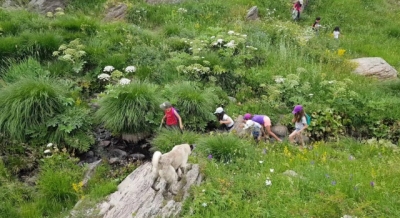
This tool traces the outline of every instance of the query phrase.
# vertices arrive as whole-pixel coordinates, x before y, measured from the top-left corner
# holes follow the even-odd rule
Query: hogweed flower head
[[[125,72],[127,73],[131,73],[136,72],[136,67],[134,66],[129,66],[125,68]]]
[[[106,66],[105,68],[104,66],[103,72],[112,72],[115,68],[112,66]]]
[[[102,81],[109,81],[111,76],[109,74],[103,73],[99,75],[98,74],[98,79]]]
[[[120,78],[119,84],[121,85],[125,85],[130,84],[131,80],[126,78],[122,78],[121,80]]]

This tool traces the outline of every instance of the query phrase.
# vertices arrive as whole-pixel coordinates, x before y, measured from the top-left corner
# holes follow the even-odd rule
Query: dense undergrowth
[[[300,21],[295,23],[290,20],[291,1],[235,1],[189,0],[176,4],[149,5],[143,1],[126,1],[128,8],[125,20],[107,23],[103,20],[106,9],[120,3],[116,1],[96,0],[84,1],[70,0],[67,7],[53,14],[42,15],[21,9],[0,9],[0,130],[1,154],[0,169],[1,195],[0,217],[53,217],[65,215],[78,200],[85,197],[96,201],[115,190],[119,180],[135,166],[130,166],[115,173],[107,172],[110,166],[103,164],[87,188],[80,185],[84,169],[76,165],[75,153],[88,151],[95,141],[92,131],[99,125],[103,125],[117,136],[124,133],[153,132],[153,145],[165,153],[175,144],[187,142],[199,144],[198,155],[191,160],[200,164],[206,179],[202,185],[193,189],[193,195],[186,203],[182,216],[215,217],[289,217],[337,217],[347,214],[363,217],[397,217],[400,213],[395,205],[399,203],[399,190],[395,183],[399,173],[395,166],[398,161],[397,149],[400,133],[400,84],[398,80],[382,81],[353,74],[350,59],[362,57],[381,57],[398,70],[400,69],[400,29],[400,6],[393,0],[369,0],[309,1]],[[228,114],[234,117],[247,112],[265,114],[271,117],[273,124],[278,122],[291,128],[291,108],[297,104],[303,104],[313,121],[307,133],[312,140],[313,149],[300,151],[286,142],[272,146],[268,144],[255,145],[250,141],[232,136],[207,136],[207,126],[215,126],[213,112],[217,106],[224,105]],[[180,111],[186,131],[182,134],[157,131],[163,113],[157,105],[168,99]],[[36,186],[32,187],[20,182],[18,176],[37,171]],[[255,5],[259,7],[260,21],[245,21],[246,10]],[[323,28],[317,37],[310,27],[316,16],[321,16]],[[52,158],[44,157],[47,143],[53,143],[60,151],[51,150]],[[334,26],[341,26],[340,40],[334,40],[331,34]],[[298,177],[281,175],[287,170],[296,170]],[[228,96],[236,98],[237,102],[230,102]],[[265,185],[268,176],[273,185]],[[98,110],[93,109],[92,104],[99,105]]]

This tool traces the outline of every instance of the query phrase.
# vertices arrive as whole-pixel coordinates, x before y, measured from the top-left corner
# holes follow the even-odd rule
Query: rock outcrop
[[[202,179],[198,165],[193,165],[180,182],[176,184],[175,189],[179,190],[178,195],[173,196],[169,194],[164,198],[162,194],[165,182],[161,180],[157,187],[160,187],[160,191],[156,192],[150,187],[152,183],[151,174],[151,163],[145,163],[139,167],[127,177],[124,181],[120,183],[116,192],[107,197],[107,200],[97,205],[97,210],[90,211],[93,213],[97,213],[99,215],[91,214],[97,217],[112,218],[127,218],[136,217],[140,218],[149,217],[177,217],[181,210],[183,201],[189,195],[188,190],[194,184],[199,185]]]
[[[351,59],[352,62],[357,64],[357,68],[353,72],[364,76],[368,76],[383,80],[384,79],[393,79],[397,78],[398,74],[398,72],[390,65],[384,60],[382,58],[378,57],[364,57],[366,58]]]
[[[65,9],[66,4],[66,0],[31,0],[28,5],[32,8],[36,10],[41,13],[54,12],[55,12],[57,8]]]
[[[128,8],[126,4],[119,4],[119,5],[112,7],[107,10],[107,15],[106,13],[105,19],[106,21],[119,20],[124,19]]]
[[[247,20],[258,20],[259,18],[258,12],[258,8],[257,6],[253,6],[253,7],[249,9],[247,14],[246,17]]]

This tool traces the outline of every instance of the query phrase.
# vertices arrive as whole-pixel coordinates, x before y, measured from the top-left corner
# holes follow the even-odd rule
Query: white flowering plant
[[[59,60],[67,62],[71,64],[72,64],[72,68],[73,72],[78,73],[80,73],[83,69],[84,65],[86,64],[86,60],[84,59],[86,55],[86,53],[84,50],[85,47],[81,42],[79,38],[72,41],[68,44],[62,44],[59,48],[58,50],[53,52],[53,56],[58,57]]]

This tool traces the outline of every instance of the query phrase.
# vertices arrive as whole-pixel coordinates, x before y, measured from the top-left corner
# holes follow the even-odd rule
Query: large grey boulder
[[[258,8],[257,6],[253,6],[253,7],[249,9],[247,15],[246,14],[246,19],[251,20],[258,20],[259,18],[258,12]]]
[[[68,1],[64,0],[31,0],[28,5],[32,8],[36,10],[41,13],[54,12],[55,12],[57,8],[65,9],[66,3]]]
[[[126,179],[119,184],[118,189],[119,190],[108,196],[106,200],[98,204],[96,209],[90,212],[98,214],[99,215],[92,214],[92,216],[108,218],[129,218],[136,217],[140,218],[147,217],[177,217],[181,210],[183,201],[189,194],[188,189],[194,184],[199,185],[202,179],[198,165],[193,165],[180,182],[173,188],[178,191],[178,195],[175,196],[169,195],[164,198],[162,194],[165,182],[162,179],[158,185],[160,191],[156,192],[150,187],[152,183],[151,174],[151,163],[145,163],[132,172]]]
[[[393,79],[397,78],[398,74],[398,72],[390,65],[383,59],[379,57],[366,57],[362,58],[352,59],[351,61],[357,65],[357,67],[354,71],[354,73],[356,73],[360,75],[372,77],[383,80],[384,79]]]
[[[128,8],[126,4],[120,4],[118,5],[117,5],[108,9],[107,12],[106,17],[105,15],[105,20],[110,21],[115,20],[119,20],[124,19]]]
[[[273,126],[271,127],[271,131],[276,135],[281,138],[285,138],[288,134],[288,128],[286,126],[278,124],[278,125]]]

